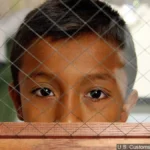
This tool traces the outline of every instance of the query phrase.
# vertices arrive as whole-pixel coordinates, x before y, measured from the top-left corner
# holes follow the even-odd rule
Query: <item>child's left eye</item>
[[[39,88],[34,90],[33,89],[32,93],[40,97],[54,96],[54,93],[48,88]]]
[[[107,94],[106,94],[102,91],[98,89],[99,90],[93,90],[89,92],[86,96],[87,97],[91,98],[93,102],[94,101],[97,101],[101,99],[107,98],[108,97]]]

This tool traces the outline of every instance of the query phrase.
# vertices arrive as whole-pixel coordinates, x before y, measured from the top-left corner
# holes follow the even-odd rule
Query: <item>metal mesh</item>
[[[104,35],[99,35],[92,27],[87,24],[87,27],[97,36],[96,40],[88,45],[88,48],[83,48],[82,42],[77,38],[70,36],[65,30],[64,32],[69,38],[65,39],[58,45],[59,49],[53,46],[44,36],[56,25],[60,30],[61,28],[58,24],[61,19],[70,12],[76,16],[83,24],[73,35],[76,35],[83,27],[86,23],[83,19],[78,16],[73,10],[74,7],[79,4],[81,0],[77,1],[75,5],[70,9],[64,2],[60,0],[60,2],[69,10],[63,14],[62,13],[62,17],[57,20],[59,22],[54,22],[41,8],[37,8],[40,13],[54,23],[42,36],[40,35],[24,22],[24,25],[28,27],[38,37],[27,49],[15,40],[13,32],[18,29],[19,26],[23,19],[30,10],[30,9],[14,14],[11,19],[7,16],[23,0],[18,0],[3,12],[1,16],[0,32],[3,37],[6,37],[1,44],[1,48],[5,48],[6,44],[8,46],[7,48],[11,47],[11,41],[18,44],[24,51],[17,59],[16,61],[26,54],[31,57],[38,62],[38,65],[28,74],[16,65],[16,67],[22,74],[26,76],[23,80],[19,81],[15,88],[13,86],[10,92],[14,90],[25,101],[17,110],[14,108],[12,103],[10,104],[4,99],[8,99],[9,93],[7,92],[3,93],[3,95],[0,99],[1,105],[6,106],[2,110],[2,121],[9,121],[10,118],[14,118],[17,112],[21,111],[24,107],[23,105],[30,104],[30,109],[24,108],[24,112],[27,109],[32,116],[33,114],[32,120],[34,122],[39,121],[38,119],[42,116],[43,119],[47,111],[49,114],[60,111],[62,114],[57,113],[59,117],[56,117],[49,122],[56,122],[57,125],[61,125],[59,123],[63,121],[74,122],[71,118],[76,118],[75,120],[78,122],[83,122],[83,124],[89,127],[89,129],[95,132],[92,128],[90,128],[87,123],[92,121],[95,116],[100,116],[102,119],[102,121],[111,122],[115,125],[114,122],[119,121],[120,117],[119,113],[123,110],[121,103],[115,99],[110,96],[109,100],[100,110],[97,106],[100,102],[104,103],[104,99],[97,102],[92,102],[88,100],[90,102],[86,102],[89,107],[85,108],[88,114],[88,108],[92,109],[89,116],[83,121],[83,114],[78,116],[78,112],[85,107],[85,100],[80,101],[74,106],[72,106],[65,101],[67,103],[67,107],[64,103],[63,99],[67,97],[68,93],[74,91],[74,97],[81,97],[80,91],[76,88],[80,84],[81,80],[77,80],[77,82],[70,86],[67,81],[62,80],[59,75],[63,74],[71,65],[72,69],[85,78],[93,86],[97,87],[98,85],[88,75],[92,73],[99,66],[111,74],[110,70],[104,65],[104,62],[110,59],[115,54],[116,50],[120,48],[124,43],[119,44],[115,49],[106,39],[103,39],[105,44],[107,44],[112,51],[107,57],[104,57],[100,62],[93,54],[90,50],[91,47],[101,39],[110,31],[113,26],[111,26],[102,34]],[[39,88],[43,89],[43,86],[35,81],[32,77],[32,73],[36,70],[41,67],[41,65],[53,75],[49,82],[51,83],[57,79],[62,83],[64,87],[69,87],[65,92],[60,92],[59,97],[55,99],[55,104],[54,99],[50,99],[54,103],[51,103],[50,107],[46,101],[50,101],[47,99],[41,99],[42,103],[39,101],[39,97],[35,97],[35,95],[30,96],[30,99],[25,95],[21,92],[17,91],[16,88],[18,86],[23,85],[25,80],[29,80]],[[145,47],[140,43],[139,39],[136,39],[134,35],[137,35],[146,25],[149,29],[149,23],[144,17],[139,14],[137,10],[140,6],[141,0],[136,0],[134,1],[128,1],[128,4],[125,9],[124,14],[122,12],[122,16],[132,25],[129,26],[135,26],[135,22],[142,21],[142,22],[138,28],[136,28],[134,32],[132,30],[133,39],[136,46],[137,60],[143,55],[149,56],[149,45]],[[10,76],[10,66],[15,62],[11,62],[5,51],[1,52],[1,64],[5,66],[5,67],[1,69],[0,75],[0,79],[7,87],[12,80]],[[41,61],[39,58],[35,57],[33,53],[28,50],[31,49],[37,44],[38,44],[40,40],[51,49],[54,51],[51,54],[45,57],[45,59]],[[70,41],[74,41],[82,51],[78,54],[71,60],[59,51],[63,46],[68,44]],[[67,65],[58,73],[60,74],[56,74],[46,65],[45,65],[47,61],[56,56],[60,56]],[[83,63],[83,59],[80,60],[85,54],[95,62],[94,66],[84,73],[83,70],[78,68],[74,63],[78,60]],[[149,68],[142,71],[138,69],[138,74],[135,83],[135,89],[140,80],[144,78],[148,86],[149,82]],[[119,106],[118,112],[118,116],[112,122],[111,115],[105,116],[105,111],[109,111],[108,107],[114,104],[117,109]],[[141,122],[133,114],[129,114],[130,118],[135,122],[142,125],[146,129],[142,123],[146,121],[149,117],[149,115],[145,117]],[[140,97],[138,101],[139,104],[143,103],[149,105],[148,99],[149,93]],[[14,26],[13,31],[9,31],[6,27],[6,23],[8,24],[9,19],[14,21],[9,23],[10,27],[12,22],[17,22]],[[100,8],[93,0],[92,3],[99,9],[87,22],[94,18],[101,10],[102,12],[104,8]],[[115,3],[112,1],[108,1],[112,6],[118,4],[118,8],[122,5],[127,4],[127,0],[123,3],[115,1]],[[56,108],[55,112],[51,112],[55,105],[57,104],[59,109],[63,109],[61,111]],[[117,75],[118,82],[126,82],[121,78]],[[142,6],[150,7],[146,1]],[[131,65],[134,71],[134,64],[132,64],[132,60],[130,60]],[[111,19],[111,18],[105,11],[104,13],[107,17]],[[6,109],[10,111],[10,113],[6,114]],[[4,119],[7,114],[9,119]],[[100,76],[106,80],[107,74],[105,77]],[[41,105],[37,105],[36,102],[41,103]],[[147,37],[141,37],[142,40]],[[103,95],[107,96],[104,91]],[[84,65],[88,68],[88,64]],[[71,135],[67,130],[63,128],[67,132]],[[97,133],[95,134],[99,135],[102,133]],[[36,116],[33,115],[36,111]],[[4,75],[7,73],[8,77]],[[20,117],[24,117],[21,114]],[[95,120],[100,122],[101,120]],[[48,132],[53,129],[51,128],[47,133]],[[130,131],[124,135],[127,135]],[[132,12],[132,17],[130,12]],[[29,123],[35,128],[31,123]],[[33,14],[33,16],[37,14]],[[32,19],[32,17],[29,18]],[[64,114],[63,113],[66,110]],[[112,113],[113,116],[113,110]]]

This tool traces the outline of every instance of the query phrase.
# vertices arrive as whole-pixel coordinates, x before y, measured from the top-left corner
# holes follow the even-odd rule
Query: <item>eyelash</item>
[[[94,89],[90,91],[84,96],[90,99],[94,102],[100,101],[100,100],[108,98],[110,95],[107,93],[99,89]],[[56,95],[54,93],[51,89],[45,87],[43,88],[37,88],[31,91],[31,93],[39,97],[51,97]],[[101,96],[103,97],[101,98],[92,98],[93,95],[89,93],[97,91],[99,92],[93,93],[94,94],[98,94],[94,96],[102,97]],[[46,90],[44,91],[43,91],[44,93],[43,94],[46,94],[45,96],[42,96],[42,93],[41,96],[40,93],[37,94],[38,91],[42,92],[41,90]],[[53,95],[49,95],[51,96],[47,95],[48,93],[53,93]],[[47,90],[49,90],[49,91],[45,91]]]
[[[40,95],[42,96],[37,95],[40,93],[36,94],[36,92],[40,91],[41,93],[43,89],[44,91],[42,92],[46,92],[42,94],[48,94],[49,92],[54,94],[50,96],[53,97],[51,96],[55,96],[54,92],[50,89],[45,87],[43,88],[37,88],[31,91],[32,94],[34,94],[39,97],[49,97],[47,95],[45,96]],[[45,91],[48,90],[50,91]]]
[[[95,89],[88,92],[88,94],[85,95],[85,97],[90,98],[93,102],[97,102],[103,99],[105,99],[108,98],[110,95],[107,93],[99,89]],[[97,94],[97,93],[101,95],[99,95],[101,97],[102,94],[103,94],[103,98],[92,98],[92,96],[91,95],[89,96],[89,93],[94,92],[94,91],[99,91],[99,93],[98,92],[96,93]],[[90,96],[91,96],[91,97]]]

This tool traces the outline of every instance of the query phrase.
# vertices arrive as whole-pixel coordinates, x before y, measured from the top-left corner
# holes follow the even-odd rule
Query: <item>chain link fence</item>
[[[106,3],[101,8],[96,0],[91,1],[84,13],[84,6],[80,7],[82,0],[77,1],[69,8],[70,3],[66,4],[66,1],[60,0],[60,4],[54,9],[58,9],[52,17],[57,18],[57,23],[47,14],[55,8],[48,6],[52,9],[47,11],[47,6],[36,7],[44,1],[27,1],[20,0],[12,1],[8,1],[2,1],[0,19],[0,88],[0,109],[1,113],[0,118],[1,122],[17,121],[34,122],[84,122],[85,125],[88,122],[116,122],[116,121],[141,123],[150,121],[150,111],[149,107],[150,103],[149,94],[150,80],[149,63],[150,59],[149,36],[150,29],[149,20],[150,20],[149,13],[150,2],[147,0],[137,0],[111,1],[107,0],[107,3],[117,10],[125,20],[133,37],[135,47],[138,66],[136,78],[133,89],[137,89],[139,96],[138,101],[136,101],[136,92],[132,91],[131,87],[127,85],[128,80],[133,79],[133,75],[136,70],[136,65],[133,63],[136,59],[129,51],[127,55],[132,56],[132,60],[126,63],[131,67],[129,79],[127,79],[126,75],[122,69],[118,69],[122,62],[126,62],[128,58],[121,58],[122,54],[120,49],[124,49],[122,46],[125,42],[116,41],[108,36],[109,31],[113,32],[112,27],[117,26],[121,35],[123,31],[120,20],[115,21],[114,17],[108,15]],[[93,21],[104,24],[93,19],[100,13],[107,18],[104,22],[110,19],[113,24],[100,35],[87,22]],[[24,27],[24,31],[19,31],[26,36],[25,39],[21,39],[23,43],[30,42],[27,47],[19,43],[17,38],[14,38],[17,31],[26,16],[34,6],[37,8],[23,24],[20,29]],[[14,77],[22,79],[14,85],[9,83],[13,82],[10,68],[12,64],[20,71],[19,77],[14,72]],[[17,53],[12,57],[19,56],[14,64],[10,59],[11,47],[25,51],[19,55]],[[21,66],[16,63],[20,58],[25,60],[25,65]],[[91,13],[93,10],[94,14],[85,21],[83,18],[87,15],[86,12]],[[69,22],[66,26],[61,26],[64,18]],[[41,25],[44,29],[40,30],[45,30],[44,34],[40,35],[41,31],[37,28]],[[71,22],[69,13],[74,16],[76,22]],[[38,22],[36,16],[38,16],[43,18],[43,22]],[[56,32],[58,37],[53,39],[47,36],[49,34],[55,37]],[[23,32],[33,31],[29,37]],[[80,26],[73,34],[71,32],[76,26]],[[63,10],[63,14],[59,14],[58,6]],[[76,13],[76,7],[82,9],[81,12]],[[126,96],[127,87],[130,92],[130,96]],[[32,19],[38,24],[29,24]],[[47,27],[48,21],[52,23],[52,26]],[[60,38],[58,34],[63,34],[64,38]],[[54,7],[58,1],[53,2]],[[18,84],[21,88],[18,90]],[[81,32],[84,27],[85,31]],[[46,4],[51,6],[51,3]],[[92,8],[98,9],[96,11]],[[68,20],[64,17],[67,16]],[[55,32],[50,32],[51,30]]]

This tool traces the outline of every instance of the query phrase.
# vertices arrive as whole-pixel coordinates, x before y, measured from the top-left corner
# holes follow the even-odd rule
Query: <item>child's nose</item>
[[[65,122],[69,123],[76,122],[81,122],[82,120],[81,121],[81,116],[79,116],[73,113],[69,113],[69,114],[63,117],[60,121],[61,122]],[[79,119],[79,117],[80,117],[80,118]]]
[[[64,95],[60,100],[62,104],[58,104],[56,112],[57,112],[57,119],[55,119],[60,121],[58,122],[69,122],[67,123],[76,122],[82,122],[82,109],[81,105],[82,105],[80,101],[80,96],[72,91],[69,91],[68,94]]]

